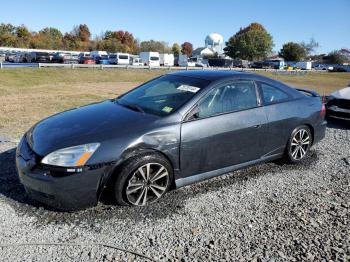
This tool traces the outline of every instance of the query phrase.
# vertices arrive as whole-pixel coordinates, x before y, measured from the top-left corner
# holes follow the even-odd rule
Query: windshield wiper
[[[122,103],[116,99],[115,101],[120,105],[121,105],[130,109],[134,111],[139,111],[137,112],[145,113],[145,111],[139,106],[135,104],[126,104]]]
[[[123,104],[124,106],[133,110],[136,111],[143,113],[145,113],[145,111],[139,106],[135,104]]]

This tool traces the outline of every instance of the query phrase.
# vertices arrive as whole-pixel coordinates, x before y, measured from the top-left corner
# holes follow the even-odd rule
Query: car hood
[[[344,88],[335,92],[331,93],[331,97],[332,96],[339,99],[346,99],[350,100],[350,87],[345,87],[347,88]]]
[[[117,104],[113,99],[99,103],[93,104],[56,114],[39,122],[30,129],[27,133],[27,140],[34,151],[39,155],[44,156],[56,150],[67,147],[89,143],[105,141],[123,136],[127,137],[138,136],[159,117],[134,111]]]

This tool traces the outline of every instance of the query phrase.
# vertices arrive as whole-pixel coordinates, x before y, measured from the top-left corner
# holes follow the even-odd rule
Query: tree
[[[289,42],[285,44],[284,44],[282,48],[279,53],[279,56],[283,57],[286,61],[300,61],[306,57],[306,51],[302,45],[294,42]]]
[[[27,28],[23,25],[16,27],[15,33],[17,38],[16,41],[16,46],[18,47],[27,48],[29,47],[32,36],[32,35]]]
[[[15,32],[16,28],[16,27],[11,24],[7,24],[1,23],[0,26],[0,46],[7,46],[11,47],[11,46],[15,47],[16,45],[16,41],[17,41]]]
[[[319,46],[319,43],[313,38],[312,37],[308,43],[304,42],[301,42],[300,45],[305,49],[306,55],[306,56],[310,56],[311,55],[316,51]]]
[[[81,42],[79,38],[75,35],[71,33],[65,33],[64,38],[63,36],[63,41],[64,49],[67,50],[77,50],[81,49]]]
[[[272,37],[261,24],[257,23],[251,23],[248,27],[240,29],[236,34],[229,38],[229,42],[226,42],[226,47],[224,48],[225,54],[235,59],[238,58],[248,60],[259,60],[265,58],[272,50],[273,44]]]
[[[346,62],[347,62],[347,58],[340,50],[336,50],[331,52],[326,56],[325,55],[324,59],[327,63],[332,64],[342,64]]]
[[[140,44],[140,51],[143,52],[155,52],[164,53],[168,53],[170,52],[170,48],[168,46],[166,42],[151,40],[147,41],[142,41]]]
[[[85,42],[89,42],[91,35],[90,31],[87,25],[85,24],[80,24],[79,26],[75,26],[71,34],[79,39],[80,41]]]
[[[172,53],[176,56],[178,56],[180,54],[181,50],[181,49],[178,43],[174,43],[172,47]]]
[[[193,49],[193,45],[189,42],[184,42],[181,46],[181,53],[187,55],[189,57],[193,56],[192,55]]]
[[[40,45],[45,46],[42,48],[53,49],[61,49],[64,47],[63,42],[63,36],[61,32],[56,28],[50,27],[46,27],[39,31],[39,36],[36,37],[39,38],[41,42]]]

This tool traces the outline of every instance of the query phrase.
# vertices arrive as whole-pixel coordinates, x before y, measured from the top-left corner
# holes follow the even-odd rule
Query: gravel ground
[[[143,208],[118,207],[100,203],[97,207],[81,211],[68,213],[49,210],[28,199],[18,181],[14,165],[14,149],[16,142],[0,142],[0,259],[6,261],[78,261],[129,260],[144,261],[144,258],[131,253],[96,245],[100,242],[143,254],[156,260],[177,260],[190,261],[194,260],[285,261],[350,261],[350,130],[340,126],[332,126],[327,128],[326,138],[312,149],[311,156],[301,165],[281,165],[270,163],[253,167],[171,192],[165,196],[163,200]],[[84,246],[55,245],[51,246],[29,246],[1,247],[5,244],[34,243],[78,243]]]

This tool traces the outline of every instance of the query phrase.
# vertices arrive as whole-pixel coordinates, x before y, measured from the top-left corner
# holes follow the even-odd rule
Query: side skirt
[[[225,174],[234,171],[254,165],[259,163],[266,162],[278,159],[278,158],[282,157],[283,154],[275,154],[269,156],[263,157],[259,159],[254,160],[239,164],[219,169],[187,177],[183,178],[180,178],[175,180],[176,188],[178,188],[192,184],[198,182],[206,180],[210,178]]]

